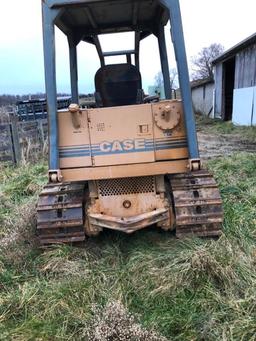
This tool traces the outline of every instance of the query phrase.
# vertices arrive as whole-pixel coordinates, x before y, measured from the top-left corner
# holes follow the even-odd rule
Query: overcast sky
[[[41,0],[1,0],[0,41],[0,93],[23,94],[37,92],[44,92],[44,76],[41,19]],[[192,56],[196,55],[202,48],[216,42],[223,44],[226,49],[231,47],[252,34],[256,32],[255,16],[256,10],[256,0],[250,0],[198,0],[180,0],[182,13],[187,52],[189,63]],[[94,75],[99,67],[98,58],[94,47],[85,43],[81,43],[78,48],[79,68],[79,90],[82,94],[94,91],[93,82]],[[146,91],[149,84],[154,84],[154,76],[160,69],[157,41],[154,37],[149,37],[142,42],[141,49],[141,68],[144,87]],[[59,92],[70,92],[68,61],[68,53],[66,39],[62,33],[57,31],[56,35],[57,55],[57,83]],[[118,50],[131,48],[132,39],[127,34],[125,38],[121,37],[113,38],[113,36],[101,38],[104,50],[114,50],[116,45]],[[170,67],[175,67],[172,49],[170,47],[169,56]],[[166,34],[168,46],[172,46],[169,32],[166,28]]]

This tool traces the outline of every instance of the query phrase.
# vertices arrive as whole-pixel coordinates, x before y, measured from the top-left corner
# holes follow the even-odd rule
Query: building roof
[[[254,33],[254,34],[250,36],[236,45],[226,51],[218,57],[212,61],[213,66],[214,65],[218,63],[222,62],[232,57],[242,50],[250,46],[251,45],[256,43],[256,33]]]
[[[203,79],[195,80],[190,82],[191,89],[193,89],[203,86],[207,84],[214,83],[214,80],[213,80],[209,78],[205,78],[207,79]]]

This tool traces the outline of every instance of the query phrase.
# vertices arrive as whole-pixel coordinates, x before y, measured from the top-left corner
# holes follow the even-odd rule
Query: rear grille
[[[98,181],[98,188],[100,196],[112,196],[132,194],[147,193],[155,193],[155,181],[154,177],[135,177],[133,178],[126,178],[106,180],[102,180]]]

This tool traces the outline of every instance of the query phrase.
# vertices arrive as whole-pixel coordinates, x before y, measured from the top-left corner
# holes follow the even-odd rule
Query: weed
[[[96,306],[93,310],[94,320],[93,318],[91,324],[84,335],[88,341],[102,341],[117,340],[124,341],[128,340],[135,341],[168,341],[164,338],[157,334],[153,331],[148,331],[140,326],[136,321],[134,317],[125,309],[121,302],[115,301],[107,304],[103,310]]]

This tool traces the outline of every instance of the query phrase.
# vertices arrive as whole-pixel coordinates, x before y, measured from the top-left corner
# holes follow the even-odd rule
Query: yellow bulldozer
[[[190,236],[220,236],[223,218],[222,203],[217,185],[211,174],[202,168],[198,150],[195,120],[193,110],[179,0],[42,0],[45,71],[49,133],[49,181],[40,195],[37,207],[37,231],[42,245],[57,243],[71,243],[83,241],[89,236],[97,236],[104,228],[130,233],[151,226],[165,230],[176,230],[177,237]],[[164,84],[165,100],[160,100],[158,96],[144,96],[140,71],[140,42],[152,34],[157,37]],[[95,45],[101,65],[95,76],[95,106],[82,108],[79,104],[77,58],[77,45],[82,41]],[[69,48],[72,104],[65,110],[57,110],[55,39],[55,25],[67,36]],[[165,28],[169,20],[173,45],[176,58],[182,101],[173,99],[170,81]],[[118,51],[104,52],[100,43],[100,38],[103,34],[134,32],[134,49]],[[106,59],[111,56],[125,56],[125,63],[107,64]]]

